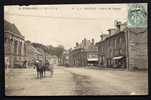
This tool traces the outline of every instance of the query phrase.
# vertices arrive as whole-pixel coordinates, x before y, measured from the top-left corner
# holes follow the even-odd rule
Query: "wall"
[[[129,27],[128,34],[128,41],[129,41],[128,45],[129,49],[128,47],[129,53],[129,68],[130,70],[135,68],[136,66],[139,69],[148,69],[148,61],[147,46],[147,31],[143,28],[132,28],[130,29]]]

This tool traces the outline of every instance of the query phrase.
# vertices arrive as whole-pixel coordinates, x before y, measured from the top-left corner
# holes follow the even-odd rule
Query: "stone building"
[[[107,49],[106,48],[106,41],[105,40],[108,36],[108,34],[101,34],[100,38],[101,36],[101,41],[97,43],[96,42],[96,46],[98,46],[98,65],[104,67],[102,66],[106,66],[105,59],[106,54],[105,56],[105,54]]]
[[[6,20],[4,20],[4,40],[5,56],[5,60],[7,60],[9,64],[8,68],[9,67],[13,68],[16,67],[23,67],[23,63],[25,60],[25,42],[23,34],[22,36],[21,34],[17,27],[15,26],[16,25],[11,23]]]
[[[39,46],[35,46],[35,49],[40,53],[40,57],[39,55],[40,58],[37,58],[42,61],[43,65],[44,64],[46,63],[46,59],[50,64],[54,64],[57,65],[58,63],[58,57],[54,55],[49,54],[46,50],[43,50],[45,49]]]
[[[58,60],[57,56],[53,55],[51,55],[47,53],[46,56],[46,61],[47,59],[49,63],[52,64],[57,65],[58,64]]]
[[[63,53],[62,57],[61,58],[61,65],[65,66],[69,66],[69,50],[65,50]]]
[[[80,44],[78,43],[76,43],[76,45],[74,49],[70,50],[69,55],[69,64],[72,66],[82,66],[93,65],[91,64],[96,65],[98,63],[98,59],[97,54],[98,50],[97,52],[97,48],[94,43],[94,39],[91,40],[93,41],[87,40],[85,37]]]
[[[101,41],[95,44],[98,48],[98,54],[99,62],[99,66],[106,67],[120,68],[133,69],[137,68],[138,69],[147,69],[148,65],[147,48],[147,33],[146,28],[129,28],[126,23],[122,23],[120,22],[116,24],[116,28],[115,29],[107,30],[109,31],[108,35],[105,39],[101,39]],[[103,37],[101,34],[101,38]]]
[[[42,54],[32,45],[30,41],[25,41],[26,50],[25,54],[27,63],[26,66],[27,67],[32,67],[32,63],[33,64],[35,60],[40,59],[42,59]]]
[[[69,64],[72,66],[86,66],[87,64],[87,54],[84,50],[83,48],[77,48],[73,50],[69,53]]]
[[[127,63],[128,61],[127,65],[129,69],[137,68],[140,69],[148,69],[148,50],[147,46],[148,48],[147,41],[148,37],[147,36],[147,28],[127,28],[129,29],[125,32],[129,33],[127,35],[128,40],[127,38],[127,51],[128,57],[127,61],[128,59]]]
[[[42,61],[43,64],[45,64],[46,58],[47,53],[44,51],[45,50],[40,47],[34,47],[36,48],[38,52],[40,52],[41,55],[40,58],[37,58]]]

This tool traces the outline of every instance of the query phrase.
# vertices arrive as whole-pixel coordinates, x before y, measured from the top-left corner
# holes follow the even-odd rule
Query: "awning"
[[[98,58],[89,58],[88,61],[98,61]]]
[[[113,57],[113,59],[116,59],[114,60],[119,59],[123,58],[123,56],[119,56],[117,57]]]

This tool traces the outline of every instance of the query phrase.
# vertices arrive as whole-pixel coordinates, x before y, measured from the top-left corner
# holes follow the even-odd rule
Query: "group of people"
[[[34,63],[35,67],[33,68],[36,68],[37,74],[37,78],[41,78],[40,79],[45,77],[46,75],[46,71],[49,71],[51,74],[51,78],[53,75],[53,65],[50,65],[48,61],[46,60],[45,64],[44,62],[43,64],[42,60],[36,60]]]
[[[46,60],[44,63],[42,60],[37,60],[39,59],[35,60],[32,64],[34,64],[34,68],[36,68],[37,76],[37,78],[41,78],[40,79],[45,77],[46,75],[46,71],[49,71],[50,73],[51,78],[53,75],[53,65],[48,62],[50,61]],[[10,71],[8,70],[10,66],[9,59],[8,57],[5,57],[5,67],[6,71]],[[23,67],[27,68],[26,67],[26,65],[27,61],[25,60],[23,63]]]

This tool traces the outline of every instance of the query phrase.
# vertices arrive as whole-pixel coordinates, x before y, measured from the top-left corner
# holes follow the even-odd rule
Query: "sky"
[[[52,46],[62,45],[67,49],[72,48],[74,47],[76,42],[80,42],[83,40],[82,39],[86,38],[90,40],[94,38],[96,42],[100,41],[100,36],[103,32],[104,33],[106,34],[108,29],[110,28],[114,28],[114,20],[118,20],[123,22],[127,21],[127,14],[128,8],[127,4],[77,4],[67,5],[63,4],[65,5],[41,5],[19,6],[5,6],[4,9],[4,18],[8,21],[15,24],[23,36],[25,36],[25,40],[29,40],[32,42],[36,42],[41,43],[45,45],[54,45]]]

